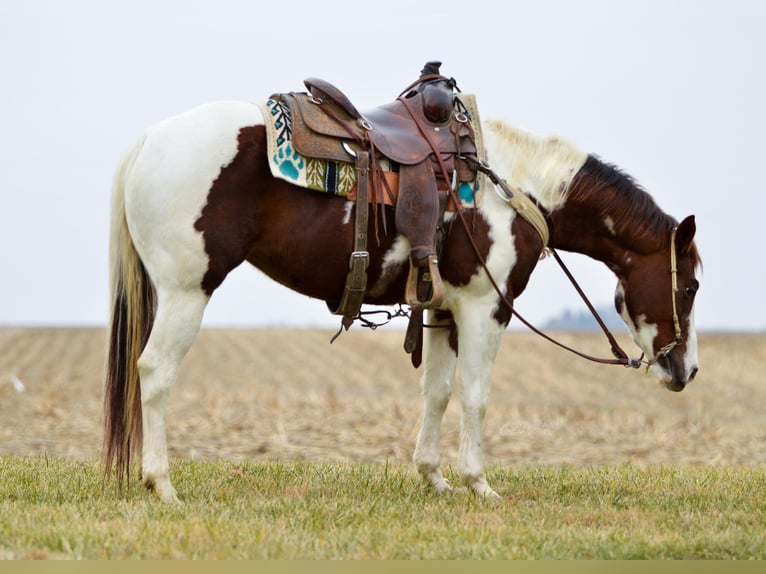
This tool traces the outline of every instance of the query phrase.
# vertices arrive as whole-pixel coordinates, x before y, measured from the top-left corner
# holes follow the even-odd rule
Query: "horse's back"
[[[202,172],[217,172],[231,161],[236,154],[238,147],[238,134],[243,128],[263,124],[263,117],[258,107],[252,103],[232,101],[221,101],[208,103],[160,121],[147,129],[140,159],[143,169],[158,171],[168,178],[191,177],[199,177]]]

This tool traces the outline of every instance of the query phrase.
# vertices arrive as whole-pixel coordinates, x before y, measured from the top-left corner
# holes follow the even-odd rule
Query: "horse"
[[[140,480],[165,503],[180,500],[170,480],[165,427],[166,404],[181,361],[195,340],[209,298],[231,271],[246,261],[286,287],[313,298],[336,303],[343,291],[354,241],[354,201],[304,189],[272,176],[268,162],[263,112],[255,103],[236,101],[210,102],[151,126],[125,156],[114,177],[111,208],[110,253],[111,310],[104,394],[104,458],[107,476],[130,480],[132,461],[140,454]],[[700,258],[694,240],[696,228],[694,215],[679,221],[662,211],[652,197],[629,174],[561,138],[539,136],[499,120],[481,122],[488,161],[509,186],[530,196],[545,213],[550,231],[549,247],[586,255],[607,265],[616,276],[615,306],[644,357],[643,361],[669,391],[681,391],[698,373],[697,339],[693,314]],[[428,312],[430,327],[423,336],[424,363],[422,373],[423,416],[413,455],[414,466],[428,486],[441,494],[452,489],[442,472],[439,448],[441,422],[452,393],[456,370],[460,373],[459,397],[462,413],[458,469],[464,484],[479,497],[493,499],[499,496],[486,480],[482,450],[482,430],[494,358],[513,313],[513,302],[524,290],[545,246],[539,234],[491,184],[480,186],[473,204],[446,215],[439,266],[445,290],[441,306]],[[371,244],[365,304],[389,306],[403,302],[410,245],[395,229],[393,211],[388,207],[377,215],[384,221]]]

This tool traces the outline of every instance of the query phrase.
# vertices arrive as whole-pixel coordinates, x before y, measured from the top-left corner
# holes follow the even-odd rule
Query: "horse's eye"
[[[693,285],[695,286],[689,286],[685,288],[685,293],[689,298],[693,298],[696,294],[698,289],[698,285]]]

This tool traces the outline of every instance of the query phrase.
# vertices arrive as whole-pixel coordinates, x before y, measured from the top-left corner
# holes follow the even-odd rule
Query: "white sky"
[[[107,245],[111,177],[123,153],[149,124],[204,102],[219,99],[261,100],[276,91],[303,90],[302,78],[319,75],[340,87],[364,108],[389,101],[418,74],[425,60],[442,59],[444,74],[456,77],[462,90],[477,94],[482,118],[499,117],[541,134],[557,134],[629,172],[677,219],[696,213],[699,245],[705,266],[697,308],[699,329],[749,330],[766,328],[764,252],[764,134],[766,130],[766,3],[757,0],[529,1],[392,1],[382,4],[341,0],[276,2],[239,0],[23,1],[0,1],[0,325],[104,325],[108,313]],[[248,267],[235,271],[214,296],[204,320],[207,326],[339,325],[321,302],[291,293]],[[517,308],[531,320],[541,322],[565,308],[581,309],[578,298],[551,260],[542,263]],[[599,304],[611,302],[616,279],[602,266],[574,254],[566,258],[592,299]]]

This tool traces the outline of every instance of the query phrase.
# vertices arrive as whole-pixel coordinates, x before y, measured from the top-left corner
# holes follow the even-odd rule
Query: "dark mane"
[[[573,180],[570,189],[570,195],[585,192],[585,186],[590,194],[602,194],[603,208],[602,215],[611,217],[618,229],[628,221],[637,227],[638,234],[655,237],[668,237],[671,230],[678,225],[678,221],[663,211],[648,192],[630,176],[614,165],[604,162],[591,153]],[[696,248],[693,244],[690,255],[696,268],[702,265]],[[578,185],[587,181],[587,185]]]
[[[616,226],[628,221],[638,226],[641,234],[655,236],[668,234],[678,222],[659,208],[652,196],[631,177],[615,166],[604,162],[594,155],[589,155],[572,183],[571,195],[578,193],[578,182],[587,180],[588,194],[604,194],[603,200],[604,208],[603,215],[611,217]]]

